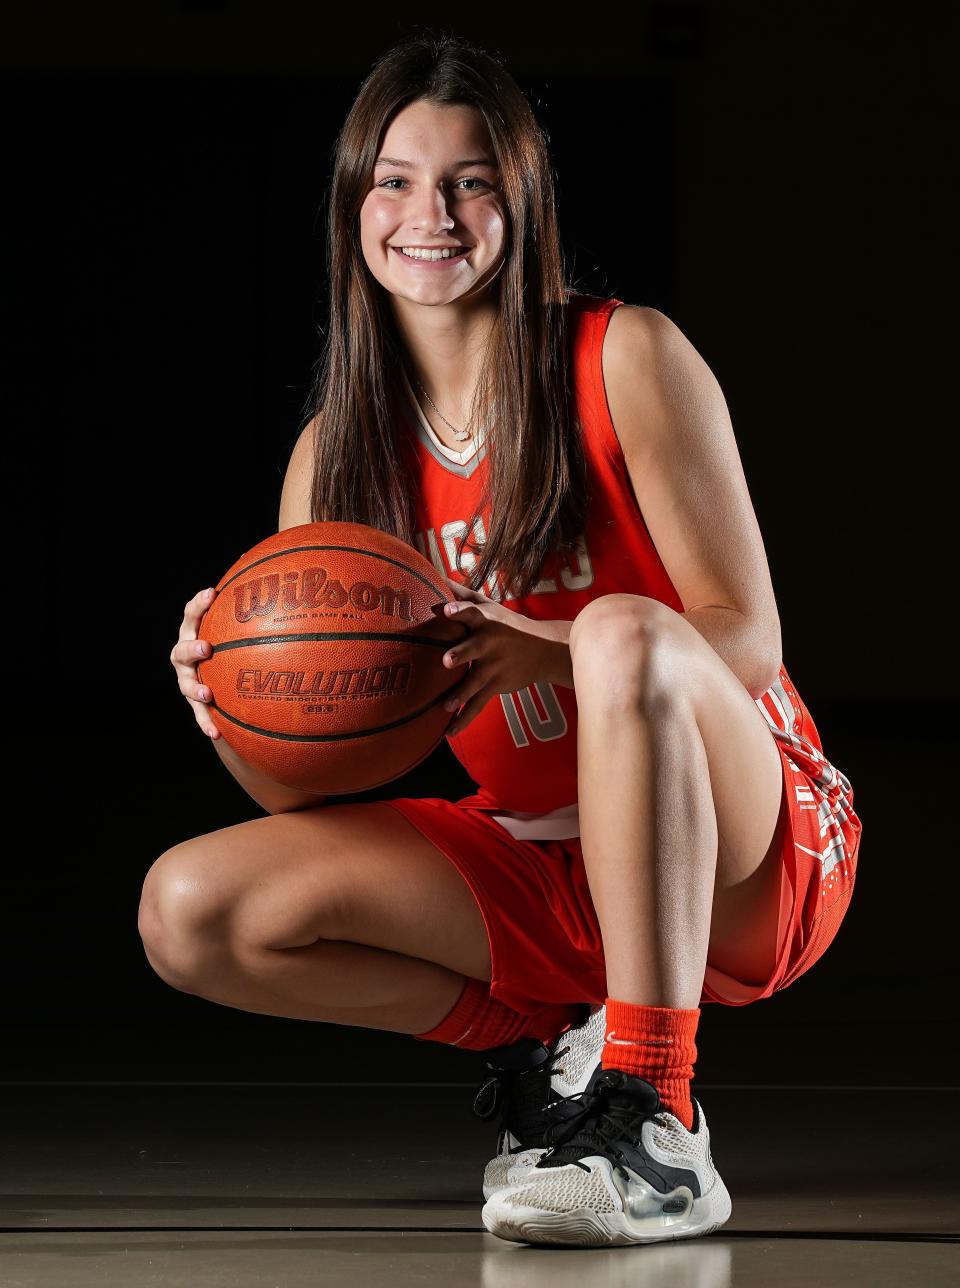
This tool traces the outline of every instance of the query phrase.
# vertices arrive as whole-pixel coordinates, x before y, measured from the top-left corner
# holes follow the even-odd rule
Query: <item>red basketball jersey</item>
[[[534,620],[573,620],[586,604],[600,596],[620,592],[649,596],[682,613],[684,607],[652,541],[636,499],[606,401],[601,364],[602,342],[610,316],[623,300],[572,294],[568,297],[569,337],[576,411],[582,428],[592,504],[576,556],[549,555],[530,594],[522,598],[505,597],[497,576],[481,588],[485,595]],[[494,696],[464,731],[448,740],[452,750],[480,790],[457,803],[490,811],[513,833],[527,838],[579,836],[577,813],[577,704],[574,690],[541,680],[521,691]],[[457,546],[480,499],[487,462],[487,446],[482,437],[459,459],[441,444],[413,400],[410,389],[400,414],[414,487],[417,549],[447,578],[465,581],[455,566]],[[817,729],[782,666],[777,681],[757,702],[775,736],[812,760],[820,786],[832,789],[836,812],[824,823],[839,847],[849,781],[824,759]],[[473,541],[485,540],[489,512],[474,526]],[[465,548],[463,566],[475,567],[476,556]],[[555,816],[538,827],[542,815]]]

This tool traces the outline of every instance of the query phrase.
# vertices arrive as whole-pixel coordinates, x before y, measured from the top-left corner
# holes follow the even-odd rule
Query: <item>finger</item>
[[[445,604],[444,609],[445,616],[452,616],[466,614],[472,610],[476,610],[482,614],[479,603],[473,602],[459,601]]]
[[[469,695],[464,692],[463,687],[461,686],[451,691],[443,701],[443,706],[446,711],[451,712],[455,712],[458,708],[462,707],[467,700]]]
[[[208,656],[210,651],[208,641],[207,648],[200,653],[195,646],[200,622],[204,613],[209,607],[216,595],[215,588],[208,588],[199,592],[185,605],[184,616],[178,634],[178,640],[171,652],[170,660],[175,666],[186,665],[194,665],[197,657]]]
[[[196,710],[203,710],[209,702],[213,701],[213,694],[208,685],[199,676],[196,670],[192,668],[186,667],[178,670],[178,686],[182,694]]]
[[[458,599],[458,600],[471,601],[476,602],[479,597],[479,593],[471,588],[464,585],[449,578],[445,579],[453,589]]]
[[[212,701],[213,696],[208,686],[201,681],[198,674],[198,662],[212,655],[212,647],[209,641],[197,640],[197,632],[203,616],[216,596],[216,588],[210,587],[198,592],[186,604],[177,642],[171,652],[170,659],[175,668],[180,691],[189,703],[198,724],[204,733],[214,741],[222,735],[210,717],[207,704]]]
[[[188,601],[184,609],[184,620],[183,625],[188,631],[193,627],[193,634],[196,635],[196,627],[215,596],[214,588],[207,588],[199,592]]]
[[[220,731],[213,722],[205,702],[192,699],[188,694],[187,699],[193,711],[197,722],[204,734],[214,740],[221,736]]]
[[[175,664],[180,691],[190,704],[198,721],[208,734],[216,731],[207,714],[207,704],[213,700],[212,691],[199,675],[199,663],[211,656],[212,649],[208,641],[184,641],[176,650],[180,656]]]
[[[209,641],[192,638],[180,640],[175,646],[171,655],[171,660],[178,669],[184,668],[184,674],[187,675],[195,671],[198,662],[211,656],[212,649]]]
[[[179,634],[179,640],[196,638],[198,625],[204,613],[209,607],[215,597],[216,593],[215,588],[207,588],[199,592],[188,601],[184,609],[184,615]]]
[[[445,667],[451,669],[468,664],[471,659],[466,655],[465,651],[468,646],[469,640],[469,636],[454,648],[447,651],[444,655],[442,660]]]
[[[201,703],[205,707],[207,703],[211,702],[213,698],[212,692],[208,685],[198,681],[193,687],[193,700]]]
[[[486,704],[489,696],[485,688],[467,698],[462,708],[448,727],[447,734],[451,735],[461,732],[476,717]],[[463,702],[466,696],[454,693],[451,697]]]

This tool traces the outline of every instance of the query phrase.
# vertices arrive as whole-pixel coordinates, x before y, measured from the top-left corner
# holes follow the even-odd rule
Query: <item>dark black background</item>
[[[476,1054],[369,1031],[241,1013],[170,989],[149,969],[135,924],[141,883],[153,860],[177,841],[262,814],[227,774],[179,695],[169,657],[186,600],[276,527],[280,489],[318,351],[324,292],[322,205],[336,132],[373,58],[415,26],[368,8],[351,19],[305,5],[198,4],[48,6],[7,33],[0,64],[10,134],[8,399],[11,502],[26,506],[20,531],[34,532],[11,616],[8,705],[18,707],[8,810],[5,1027],[8,1079],[158,1078],[322,1079],[342,1064],[389,1061],[393,1079],[471,1078]],[[714,369],[727,397],[779,604],[786,666],[817,721],[827,754],[851,779],[864,830],[854,902],[827,956],[790,988],[755,1007],[703,1007],[697,1073],[705,1083],[934,1084],[956,1075],[940,1058],[916,1068],[910,1036],[945,1037],[953,1021],[955,844],[946,804],[957,714],[953,606],[954,311],[944,190],[955,45],[942,10],[914,6],[648,3],[573,27],[495,10],[445,27],[502,53],[548,131],[559,183],[559,210],[567,258],[578,288],[658,307],[676,321]],[[362,798],[466,794],[473,786],[444,745],[412,774]]]

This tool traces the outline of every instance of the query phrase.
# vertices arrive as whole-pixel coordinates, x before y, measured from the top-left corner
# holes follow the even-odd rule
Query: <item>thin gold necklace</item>
[[[416,383],[430,403],[438,415],[453,432],[458,442],[463,442],[473,438],[473,434],[468,430],[464,430],[458,429],[451,424],[436,405],[420,381],[415,377]]]

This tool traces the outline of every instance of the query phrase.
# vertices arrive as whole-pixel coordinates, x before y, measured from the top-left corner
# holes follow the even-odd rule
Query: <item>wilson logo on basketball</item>
[[[291,612],[300,609],[342,609],[349,607],[366,612],[377,612],[385,616],[413,620],[410,594],[386,585],[378,587],[367,581],[356,581],[345,587],[341,581],[328,578],[326,570],[321,567],[309,567],[302,570],[292,570],[281,574],[272,573],[239,583],[233,587],[234,616],[237,622],[246,623],[256,616],[269,617],[279,610]]]

